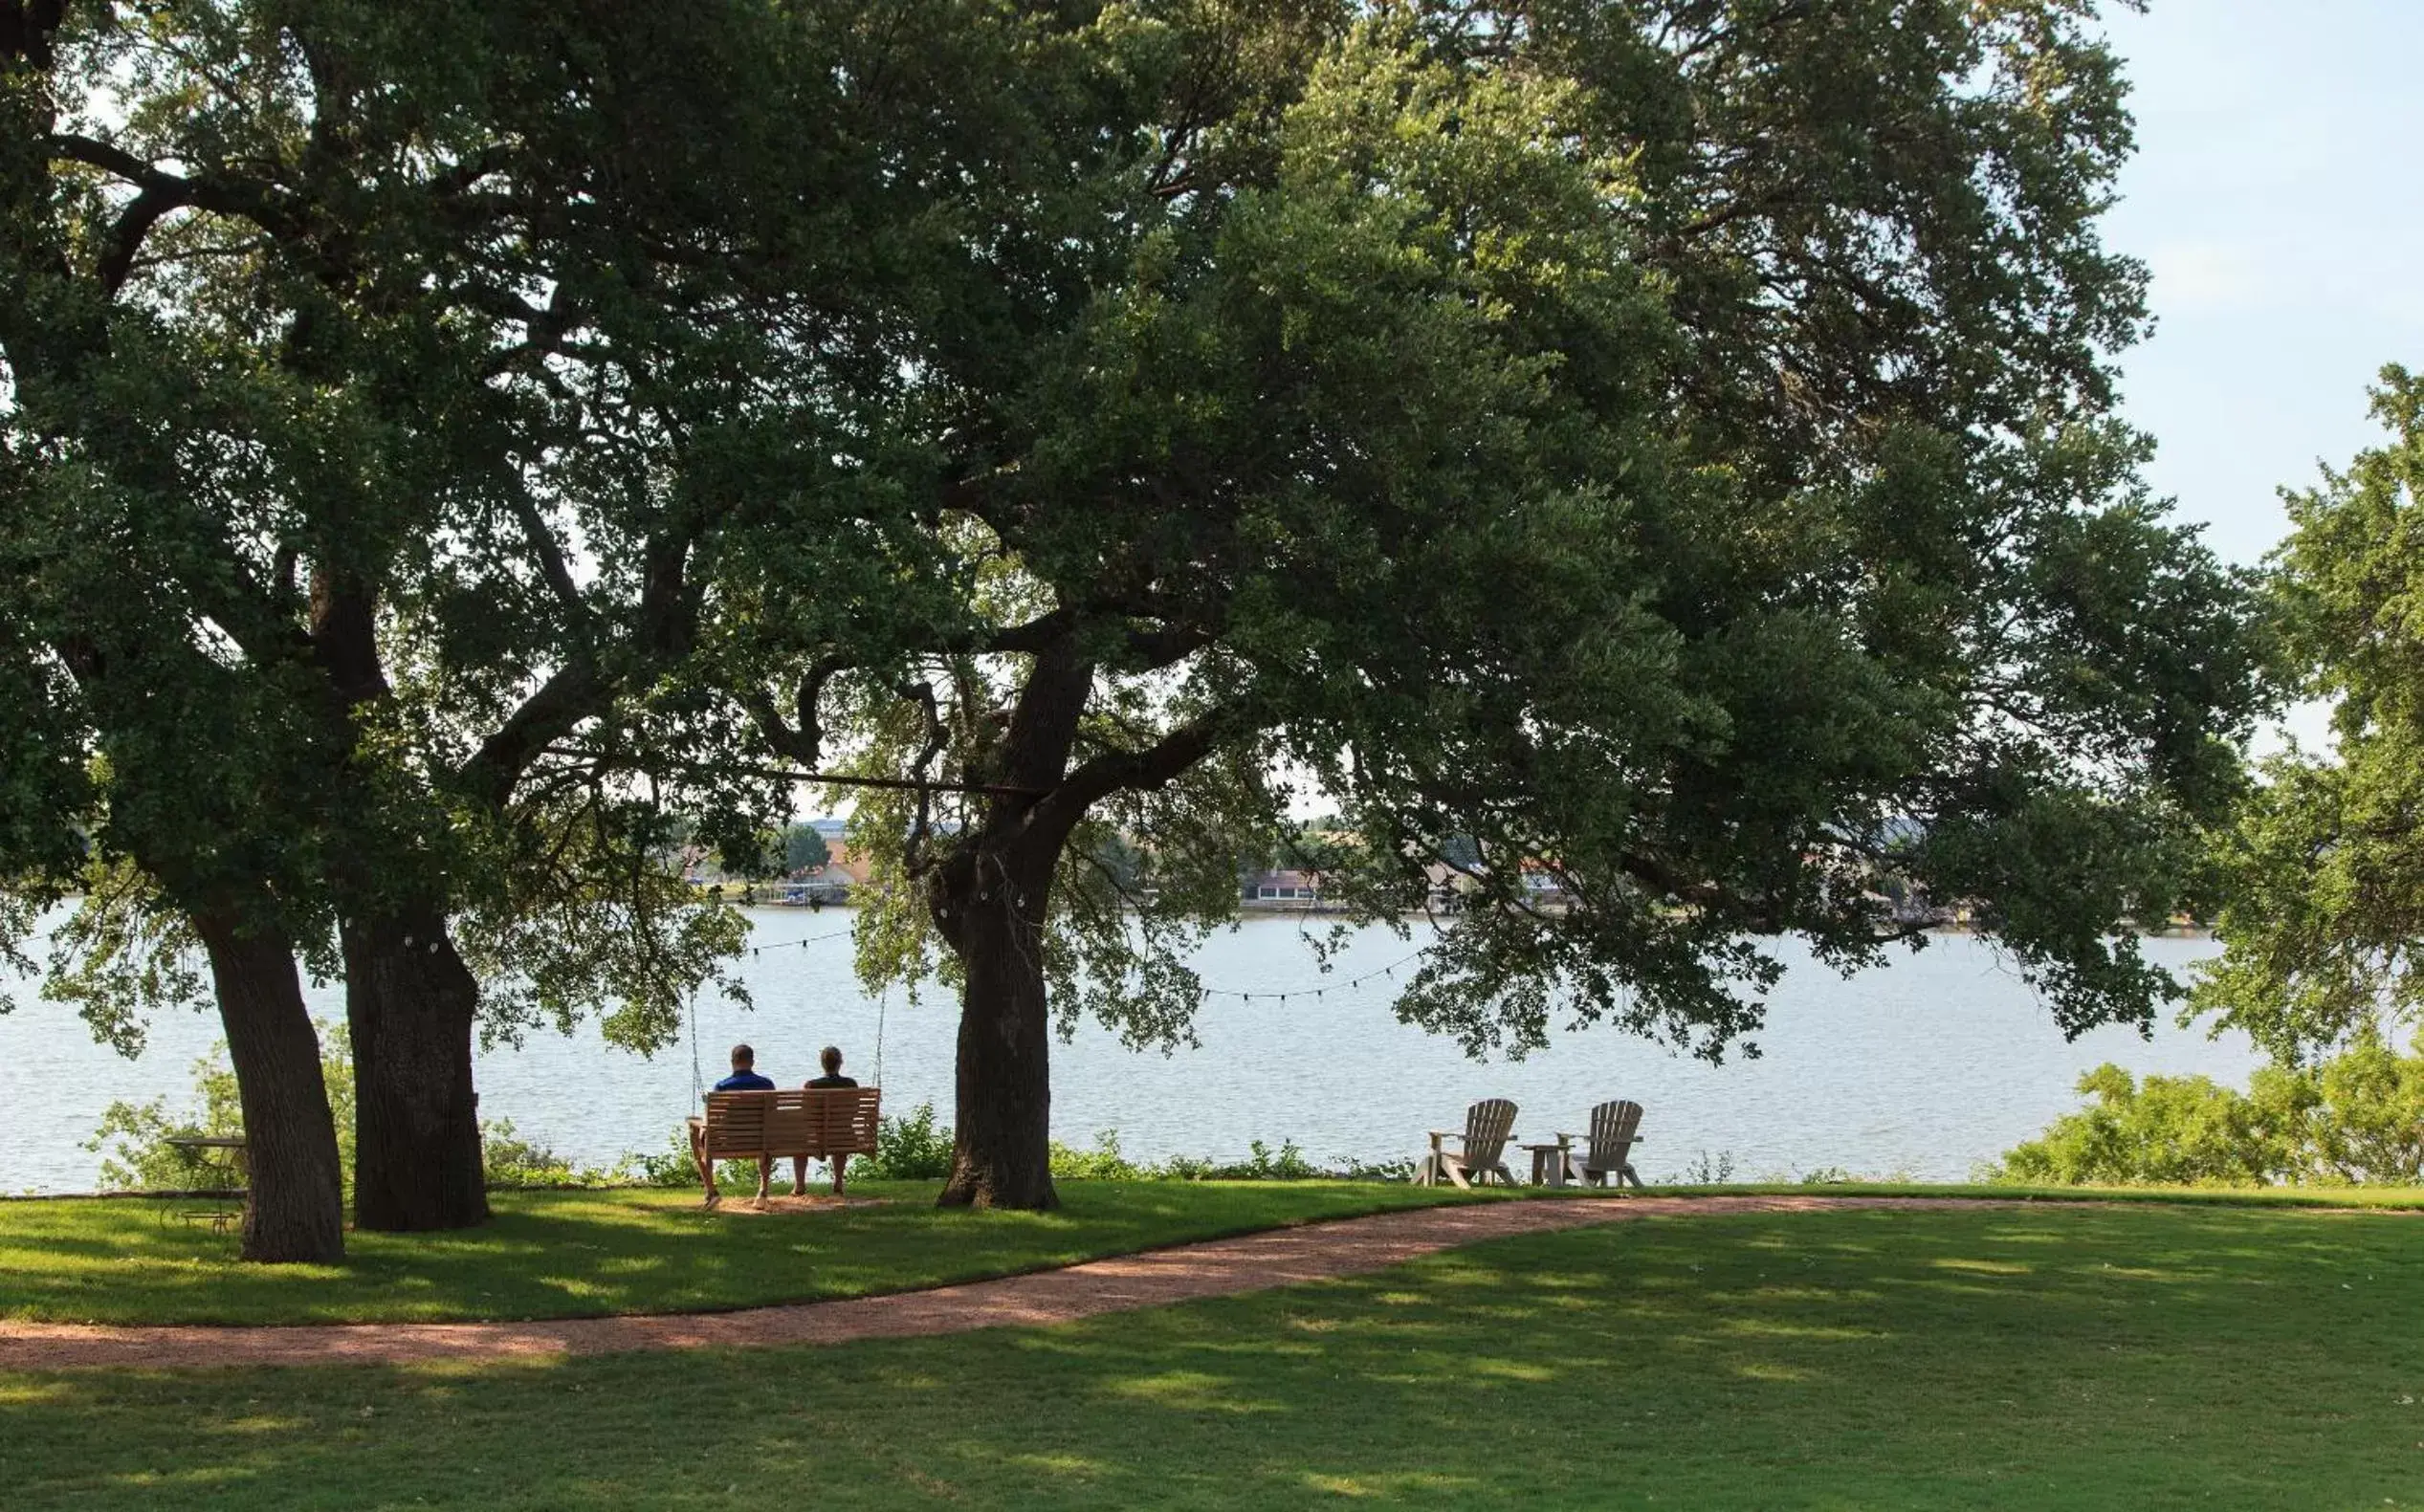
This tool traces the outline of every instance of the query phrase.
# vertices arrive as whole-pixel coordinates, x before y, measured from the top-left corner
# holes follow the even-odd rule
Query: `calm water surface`
[[[1846,981],[1785,947],[1793,967],[1773,1000],[1759,1056],[1713,1066],[1603,1030],[1566,1035],[1526,1062],[1480,1063],[1391,1016],[1389,979],[1343,993],[1333,983],[1402,959],[1413,947],[1382,930],[1358,935],[1323,978],[1291,921],[1267,918],[1212,938],[1200,962],[1206,985],[1256,994],[1254,1002],[1215,997],[1200,1019],[1201,1049],[1135,1053],[1092,1026],[1054,1052],[1054,1135],[1081,1145],[1113,1129],[1131,1156],[1243,1155],[1249,1141],[1293,1139],[1315,1160],[1408,1156],[1480,1096],[1513,1097],[1523,1138],[1578,1128],[1591,1103],[1621,1095],[1646,1106],[1638,1165],[1651,1180],[1726,1155],[1739,1179],[1834,1168],[1954,1180],[2078,1105],[2077,1076],[2107,1059],[2138,1071],[2202,1072],[2241,1087],[2258,1059],[2245,1040],[2160,1027],[2150,1041],[2110,1028],[2067,1044],[2041,1005],[1986,945],[1966,936],[1939,936],[1922,953]],[[696,1007],[702,1064],[711,1081],[733,1040],[755,1043],[760,1068],[788,1085],[812,1075],[816,1049],[837,1042],[861,1081],[875,1082],[878,1045],[888,1110],[932,1099],[949,1117],[955,1017],[948,1000],[866,997],[852,976],[845,916],[766,909],[755,916],[760,945],[826,936],[743,959],[755,1011],[706,998]],[[18,1011],[0,1019],[0,1191],[77,1191],[94,1186],[100,1156],[80,1147],[113,1098],[186,1100],[192,1065],[220,1037],[214,1015],[164,1015],[134,1062],[95,1043],[72,1011],[18,993]],[[484,1113],[571,1157],[603,1165],[627,1150],[661,1149],[694,1104],[691,1044],[647,1059],[608,1046],[589,1030],[482,1054],[477,1067]],[[2150,957],[2177,969],[2215,952],[2210,940],[2150,939]],[[310,989],[315,1013],[342,1020],[341,988]],[[1330,982],[1323,998],[1264,998]]]

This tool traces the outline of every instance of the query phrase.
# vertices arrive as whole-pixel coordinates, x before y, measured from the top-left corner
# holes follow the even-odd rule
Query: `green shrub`
[[[165,1096],[140,1104],[114,1100],[83,1149],[103,1154],[99,1177],[103,1189],[121,1191],[233,1189],[246,1185],[231,1150],[193,1151],[169,1144],[170,1139],[194,1137],[235,1138],[245,1134],[238,1088],[223,1041],[205,1058],[193,1063],[193,1098],[184,1108],[172,1113]],[[355,1145],[353,1085],[348,1041],[343,1026],[323,1022],[316,1024],[322,1047],[322,1073],[335,1123],[343,1182],[350,1196]]]
[[[674,1128],[666,1149],[657,1154],[638,1153],[627,1155],[617,1168],[626,1177],[642,1186],[673,1188],[700,1186],[700,1175],[691,1147],[687,1124]]]
[[[1248,1161],[1219,1165],[1206,1162],[1189,1163],[1201,1169],[1184,1174],[1182,1179],[1245,1180],[1301,1180],[1317,1178],[1325,1174],[1305,1159],[1299,1147],[1291,1140],[1286,1140],[1275,1153],[1261,1140],[1250,1141]],[[1181,1172],[1172,1169],[1180,1163],[1175,1160],[1163,1168],[1165,1174],[1181,1177]]]
[[[486,1182],[493,1187],[555,1188],[581,1188],[611,1185],[631,1180],[628,1157],[610,1169],[580,1167],[544,1147],[521,1139],[509,1119],[482,1123],[482,1149]]]
[[[1735,1158],[1730,1150],[1720,1150],[1713,1154],[1703,1148],[1671,1180],[1673,1184],[1692,1186],[1721,1186],[1732,1183],[1736,1169]]]
[[[246,1185],[231,1150],[190,1151],[168,1142],[186,1137],[240,1137],[245,1133],[236,1081],[223,1041],[193,1066],[193,1092],[187,1106],[172,1113],[165,1096],[144,1103],[112,1102],[84,1149],[104,1154],[100,1175],[104,1189],[134,1191],[231,1189]],[[481,1124],[486,1180],[493,1186],[594,1186],[633,1179],[629,1159],[609,1170],[581,1167],[518,1136],[509,1120]],[[344,1190],[350,1198],[355,1160],[354,1087],[348,1040],[342,1024],[317,1023],[322,1046],[322,1073],[335,1126]],[[684,1139],[680,1157],[695,1181]]]
[[[951,1128],[939,1126],[932,1102],[920,1103],[903,1118],[882,1117],[879,1122],[875,1155],[856,1158],[849,1174],[879,1179],[932,1180],[948,1176],[955,1144]]]
[[[1411,1181],[1416,1164],[1410,1158],[1373,1163],[1342,1160],[1341,1169],[1330,1172],[1314,1166],[1292,1140],[1285,1140],[1275,1151],[1263,1140],[1250,1141],[1247,1160],[1222,1162],[1203,1157],[1174,1156],[1158,1163],[1137,1163],[1125,1157],[1115,1130],[1102,1130],[1092,1150],[1082,1150],[1055,1142],[1051,1147],[1052,1172],[1056,1179],[1273,1181],[1333,1179]]]
[[[1115,1130],[1106,1129],[1098,1132],[1094,1150],[1084,1151],[1053,1140],[1049,1146],[1050,1172],[1055,1179],[1139,1180],[1152,1178],[1152,1171],[1130,1161],[1122,1153]]]
[[[2058,1120],[2038,1138],[2016,1147],[1984,1175],[2003,1183],[2134,1185],[2414,1184],[2424,1175],[2424,1052],[2402,1056],[2377,1040],[2367,1038],[2316,1067],[2259,1067],[2243,1094],[2200,1076],[2134,1078],[2109,1063],[2082,1077],[2078,1090],[2095,1097],[2090,1107]]]
[[[1362,1181],[1413,1182],[1418,1171],[1418,1162],[1414,1157],[1406,1156],[1376,1161],[1365,1161],[1352,1157],[1341,1157],[1338,1166],[1331,1174],[1341,1179]]]

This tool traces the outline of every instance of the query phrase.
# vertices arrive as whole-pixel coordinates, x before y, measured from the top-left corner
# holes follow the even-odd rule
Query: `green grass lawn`
[[[933,1183],[859,1183],[852,1193],[886,1199],[881,1207],[789,1214],[704,1213],[690,1191],[512,1192],[495,1194],[496,1220],[478,1229],[435,1235],[350,1234],[343,1266],[251,1266],[235,1260],[236,1238],[173,1217],[203,1203],[141,1198],[0,1202],[0,1317],[59,1322],[270,1324],[543,1318],[716,1309],[901,1290],[1041,1268],[1206,1238],[1405,1206],[1511,1195],[1346,1182],[1225,1183],[1064,1181],[1064,1209],[1052,1214],[937,1212]],[[2393,1190],[2229,1192],[2138,1189],[2108,1191],[1842,1185],[1720,1188],[1706,1191],[2060,1197],[2161,1204],[2424,1206],[2424,1191]]]
[[[1633,1507],[2376,1508],[2424,1498],[2424,1217],[2116,1203],[2096,1208],[1666,1217],[1481,1245],[1371,1277],[1029,1330],[802,1349],[638,1355],[508,1365],[0,1377],[0,1484],[13,1512],[67,1505],[719,1507],[799,1501],[821,1506],[1297,1506],[1333,1498],[1379,1505]]]
[[[712,1309],[898,1290],[1038,1268],[1244,1231],[1443,1200],[1441,1192],[1374,1183],[1132,1183],[1065,1182],[1063,1209],[1052,1214],[938,1212],[936,1183],[860,1183],[853,1194],[890,1199],[881,1207],[770,1215],[702,1211],[695,1192],[497,1193],[495,1220],[477,1229],[434,1235],[349,1234],[344,1265],[266,1267],[238,1263],[234,1237],[172,1219],[173,1211],[197,1205],[149,1199],[0,1202],[0,1317],[100,1323],[273,1323],[535,1318]]]

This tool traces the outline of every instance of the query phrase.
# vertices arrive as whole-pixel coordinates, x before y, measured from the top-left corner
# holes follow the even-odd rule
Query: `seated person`
[[[858,1085],[854,1079],[839,1074],[844,1058],[838,1047],[828,1045],[820,1052],[820,1062],[825,1074],[806,1083],[807,1088],[856,1088]]]
[[[843,1057],[838,1047],[827,1045],[820,1054],[820,1062],[825,1074],[804,1084],[807,1089],[854,1088],[859,1085],[855,1080],[840,1073]],[[795,1194],[804,1194],[807,1159],[795,1157]],[[843,1190],[844,1167],[848,1157],[838,1156],[831,1159],[834,1191],[838,1194]]]
[[[715,1084],[714,1091],[775,1090],[776,1083],[754,1070],[754,1049],[746,1042],[734,1045],[730,1054],[731,1074]]]
[[[730,1054],[731,1074],[715,1084],[713,1090],[717,1092],[776,1090],[776,1083],[754,1069],[754,1048],[745,1042],[734,1045]],[[689,1121],[694,1161],[707,1187],[707,1205],[712,1207],[720,1199],[714,1183],[712,1163],[705,1154],[705,1121],[697,1117]],[[758,1196],[761,1201],[769,1196],[772,1158],[760,1157]]]

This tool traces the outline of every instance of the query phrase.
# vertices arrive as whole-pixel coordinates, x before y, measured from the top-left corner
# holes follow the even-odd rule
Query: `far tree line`
[[[2113,361],[2146,327],[2144,269],[2103,245],[2098,220],[2131,143],[2122,77],[2080,5],[1182,0],[1020,7],[930,0],[709,0],[680,7],[337,0],[0,0],[0,838],[14,938],[69,891],[83,898],[45,986],[124,1043],[199,958],[230,1044],[254,1171],[246,1255],[327,1260],[343,1250],[337,1145],[299,973],[342,976],[358,1089],[353,1222],[365,1229],[451,1228],[486,1216],[471,1057],[475,1036],[601,1019],[623,1044],[666,1043],[683,995],[724,971],[744,926],[660,864],[676,828],[760,872],[801,786],[845,795],[879,882],[858,930],[869,979],[939,973],[962,997],[949,1203],[1048,1207],[1049,1041],[1084,1014],[1144,1044],[1182,1040],[1201,997],[1189,949],[1238,908],[1238,866],[1287,844],[1298,789],[1339,809],[1327,895],[1376,920],[1417,907],[1443,865],[1469,885],[1398,1012],[1481,1053],[1594,1021],[1716,1057],[1757,1027],[1780,933],[1849,970],[1914,938],[1862,882],[1882,864],[1976,912],[2068,1029],[2147,1020],[2177,989],[2114,923],[2172,911],[2235,795],[2273,633],[2250,577],[2221,565],[2139,480],[2148,444],[2114,414]],[[1553,869],[1562,906],[1536,908],[1523,866]]]

